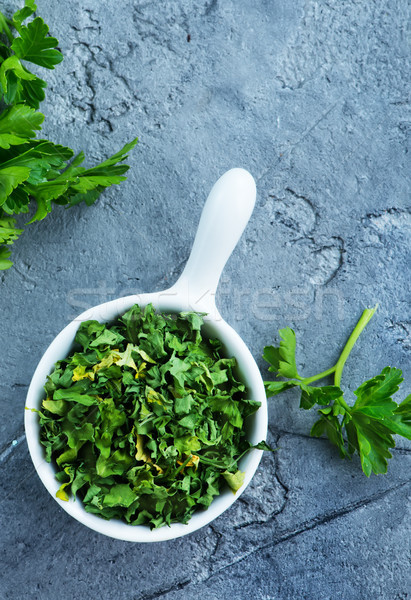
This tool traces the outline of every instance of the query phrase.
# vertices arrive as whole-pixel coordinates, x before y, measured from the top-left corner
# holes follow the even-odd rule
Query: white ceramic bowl
[[[255,184],[251,175],[243,169],[232,169],[223,175],[214,186],[204,207],[191,255],[181,276],[173,287],[162,292],[129,296],[98,305],[84,312],[61,331],[47,349],[35,371],[27,394],[26,407],[39,409],[45,396],[43,387],[56,362],[66,357],[71,352],[76,331],[82,321],[92,319],[102,322],[114,321],[136,303],[142,306],[152,303],[155,308],[162,312],[198,311],[206,313],[205,334],[222,340],[224,355],[237,358],[239,376],[245,384],[248,394],[252,399],[261,402],[261,408],[247,419],[246,430],[249,441],[254,444],[266,439],[267,429],[267,405],[263,382],[258,368],[249,350],[238,334],[221,317],[215,305],[215,293],[222,270],[251,216],[255,201]],[[80,522],[94,530],[114,538],[135,542],[147,542],[162,541],[179,537],[201,528],[223,513],[243,492],[251,480],[261,459],[262,451],[253,449],[240,460],[239,468],[246,473],[244,483],[235,495],[229,488],[215,498],[208,509],[196,512],[187,524],[174,523],[169,527],[165,526],[151,531],[147,525],[132,526],[117,519],[107,520],[86,512],[80,499],[71,499],[66,503],[55,496],[60,485],[55,478],[56,467],[46,462],[44,449],[40,442],[40,428],[37,414],[30,410],[25,410],[25,427],[29,451],[38,475],[49,492],[62,508]]]

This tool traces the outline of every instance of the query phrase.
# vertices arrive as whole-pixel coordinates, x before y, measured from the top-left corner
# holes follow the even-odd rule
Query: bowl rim
[[[252,449],[241,459],[239,466],[245,473],[244,483],[236,493],[226,490],[216,497],[206,510],[195,512],[187,524],[177,523],[151,530],[148,525],[130,525],[118,519],[105,520],[97,515],[86,512],[80,499],[61,500],[55,495],[60,485],[55,478],[56,469],[53,464],[45,461],[44,448],[40,442],[40,427],[37,413],[30,409],[39,409],[44,398],[44,384],[56,361],[66,357],[69,353],[77,330],[81,322],[91,319],[107,322],[115,320],[136,303],[143,307],[150,303],[160,312],[178,312],[188,310],[202,311],[189,305],[180,298],[167,295],[163,292],[151,294],[145,294],[128,296],[107,302],[86,310],[72,321],[56,336],[42,356],[34,372],[26,397],[24,423],[29,452],[35,468],[43,484],[59,506],[75,519],[84,525],[97,532],[119,540],[144,543],[171,540],[194,532],[210,523],[231,506],[244,492],[258,468],[263,452],[262,450]],[[268,426],[267,404],[263,381],[257,365],[250,351],[238,333],[227,323],[221,317],[215,308],[214,314],[209,313],[204,318],[207,329],[221,339],[227,352],[236,357],[241,375],[252,398],[261,401],[261,406],[249,419],[249,441],[254,444],[266,439]]]

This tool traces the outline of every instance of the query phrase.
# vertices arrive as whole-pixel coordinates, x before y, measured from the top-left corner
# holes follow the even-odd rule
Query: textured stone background
[[[404,0],[177,0],[157,2],[94,0],[63,2],[39,0],[39,10],[58,39],[66,60],[48,75],[45,130],[50,139],[87,152],[90,163],[107,155],[137,134],[141,142],[130,157],[129,181],[105,194],[92,208],[57,209],[44,221],[30,228],[15,246],[15,268],[1,274],[2,351],[0,387],[1,561],[0,598],[46,600],[59,597],[127,600],[174,599],[344,600],[359,599],[407,600],[410,596],[409,446],[399,443],[386,476],[365,478],[357,461],[343,463],[327,442],[307,437],[313,416],[298,410],[293,392],[269,401],[270,441],[280,449],[272,456],[265,456],[252,485],[234,506],[210,526],[184,539],[153,545],[137,545],[111,540],[86,529],[61,511],[42,486],[32,466],[24,439],[23,408],[29,380],[44,350],[64,325],[84,308],[121,295],[162,289],[176,279],[189,253],[204,200],[213,182],[229,167],[244,166],[257,178],[258,203],[246,232],[225,269],[218,296],[219,309],[245,340],[265,373],[260,356],[264,345],[274,340],[279,326],[291,325],[298,333],[300,367],[308,374],[333,362],[364,307],[380,302],[380,308],[346,365],[344,385],[351,389],[389,364],[403,368],[410,389],[409,353],[411,345],[409,277],[411,211],[407,202],[407,139],[409,119],[406,22],[409,17]],[[16,9],[18,5],[8,0],[5,8]]]

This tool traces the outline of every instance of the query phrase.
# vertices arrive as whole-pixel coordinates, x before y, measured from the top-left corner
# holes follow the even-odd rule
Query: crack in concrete
[[[291,150],[300,144],[322,121],[326,119],[329,115],[339,103],[339,101],[334,102],[329,108],[324,111],[314,123],[304,130],[299,139],[289,145],[283,153],[287,152]]]
[[[217,539],[216,540],[215,546],[211,553],[210,554],[210,558],[212,558],[217,555],[219,549],[221,544],[221,542],[224,536],[223,535],[213,524],[210,524],[210,528],[215,535]]]
[[[276,450],[274,456],[275,466],[275,470],[274,474],[275,478],[284,492],[284,500],[283,504],[280,509],[276,514],[281,514],[284,510],[289,500],[290,487],[286,484],[280,475],[279,454]],[[282,436],[278,435],[276,442],[276,446],[280,446],[280,440]]]
[[[318,226],[319,217],[318,212],[313,203],[303,196],[299,195],[288,187],[284,190],[293,197],[291,201],[286,197],[279,197],[275,194],[269,192],[268,197],[277,203],[272,206],[275,219],[287,228],[299,236],[291,241],[296,242],[302,239],[308,238]],[[269,223],[274,226],[274,220]]]
[[[367,213],[366,216],[369,219],[377,219],[386,215],[396,215],[407,214],[407,215],[411,214],[411,207],[402,208],[392,207],[391,207],[374,213]]]
[[[369,505],[402,488],[411,483],[411,480],[408,480],[381,492],[377,493],[367,498],[352,503],[340,509],[313,518],[304,522],[293,529],[285,531],[284,533],[273,540],[255,548],[213,572],[205,579],[199,580],[194,583],[201,584],[207,583],[213,577],[259,552],[268,548],[273,548],[298,536],[304,533],[343,517]]]
[[[399,321],[397,322],[391,319],[389,319],[388,331],[392,334],[396,342],[403,346],[405,350],[409,350],[411,347],[411,322],[405,321]]]
[[[339,236],[332,236],[331,240],[337,240],[337,244],[326,244],[317,249],[312,252],[315,254],[321,254],[328,250],[332,251],[336,249],[339,253],[338,262],[337,266],[332,269],[329,277],[320,285],[324,286],[328,285],[337,275],[344,263],[345,243],[343,238]]]
[[[289,435],[295,437],[299,437],[311,440],[326,440],[326,438],[315,438],[309,435],[310,434],[305,434],[298,432],[294,432],[282,429],[277,428],[273,425],[269,425],[269,429],[273,434],[274,435],[278,435],[278,439],[285,435]]]
[[[155,22],[145,17],[139,7],[134,7],[134,10],[132,18],[135,25],[140,40],[145,41],[149,39],[163,48],[165,47],[171,54],[178,55],[180,54],[177,44],[174,48],[173,42],[174,36],[170,38],[170,25],[168,22],[168,27],[164,26],[160,26],[159,22]],[[185,33],[185,37],[189,36],[188,21],[185,11],[181,8],[181,22],[175,21],[174,25]]]
[[[289,143],[284,149],[280,149],[278,155],[277,160],[273,162],[273,164],[262,172],[256,179],[256,183],[258,183],[270,173],[277,170],[280,162],[284,160],[284,159],[291,150],[297,146],[330,114],[339,103],[338,101],[333,104],[326,110],[308,127],[303,131],[299,139],[294,142]]]
[[[343,237],[337,235],[329,237],[322,235],[316,234],[320,220],[320,215],[315,205],[307,196],[298,193],[287,185],[284,194],[278,195],[272,192],[267,197],[273,200],[272,204],[267,202],[271,225],[278,222],[288,229],[291,235],[284,245],[303,245],[309,250],[306,274],[311,284],[315,286],[327,286],[338,274],[344,264],[345,244]]]
[[[395,447],[390,449],[391,450],[395,453],[402,455],[411,455],[411,448],[401,448]]]
[[[18,265],[14,264],[13,269],[22,279],[24,282],[32,284],[35,288],[38,284],[38,282],[23,271],[22,271]],[[25,266],[28,271],[31,267],[31,265],[27,265],[27,263],[20,263]]]
[[[206,577],[199,577],[198,579],[184,580],[167,588],[148,595],[139,597],[138,600],[155,600],[171,592],[183,589],[190,583],[197,585],[205,584],[214,577],[254,555],[268,548],[273,548],[279,545],[297,537],[302,534],[332,522],[380,500],[392,492],[398,491],[411,483],[411,479],[397,485],[368,497],[351,503],[344,507],[319,516],[314,517],[302,523],[291,529],[285,531],[274,539],[257,547],[243,554],[234,560],[215,570],[210,572]],[[214,527],[210,526],[214,533],[223,537],[221,533]],[[218,544],[212,555],[216,555]]]
[[[100,132],[104,135],[113,132],[114,128],[112,120],[130,110],[130,103],[121,96],[121,100],[114,106],[107,108],[99,106],[99,99],[101,95],[98,90],[101,86],[96,80],[95,75],[107,69],[112,76],[118,80],[118,85],[122,84],[127,92],[133,94],[132,86],[124,74],[117,72],[117,62],[98,44],[79,39],[77,34],[79,30],[76,27],[72,26],[76,36],[76,40],[73,44],[73,50],[79,45],[83,50],[80,57],[77,57],[79,64],[79,68],[77,68],[71,73],[78,85],[82,90],[88,88],[89,94],[84,97],[84,93],[73,98],[72,102],[75,107],[85,113],[85,122],[87,125],[96,124],[105,125],[105,129]],[[112,114],[120,105],[122,109],[121,112]],[[134,44],[129,43],[130,51],[133,52]],[[88,51],[84,54],[84,49]]]
[[[311,227],[311,231],[313,231],[317,228],[319,221],[319,212],[317,208],[313,202],[306,196],[301,194],[299,194],[289,187],[285,187],[285,191],[290,193],[290,194],[296,198],[304,201],[310,208],[314,216],[314,223],[312,229]]]
[[[192,582],[192,579],[184,579],[183,581],[174,584],[168,588],[147,594],[134,597],[134,600],[155,600],[166,594],[176,591],[179,591],[183,589]]]
[[[400,208],[394,207],[390,207],[373,213],[368,213],[360,220],[364,227],[372,231],[377,238],[380,244],[384,244],[384,239],[391,230],[395,229],[407,235],[411,229],[411,207]]]
[[[274,463],[275,467],[273,473],[272,473],[275,480],[283,491],[283,500],[281,506],[277,509],[273,511],[264,519],[257,519],[246,522],[233,527],[235,531],[247,528],[253,526],[263,525],[267,523],[277,516],[283,513],[289,500],[289,495],[290,489],[281,478],[279,472],[278,453],[275,449],[274,456]],[[278,446],[281,436],[282,435],[278,435],[275,444],[276,448]],[[240,497],[240,501],[242,500]]]
[[[26,437],[24,432],[10,442],[9,442],[5,448],[0,454],[0,465],[6,461],[8,457],[12,454],[17,447],[20,446],[22,441],[24,441],[25,437]]]

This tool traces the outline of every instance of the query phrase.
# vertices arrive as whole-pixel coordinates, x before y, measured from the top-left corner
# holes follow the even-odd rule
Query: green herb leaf
[[[296,339],[294,331],[291,328],[287,327],[280,330],[279,333],[282,339],[278,348],[271,346],[265,346],[264,351],[263,358],[271,364],[270,371],[277,372],[277,375],[280,376],[292,379],[300,379],[297,370],[295,354],[296,348]]]
[[[119,507],[124,507],[128,508],[137,498],[137,496],[131,489],[128,484],[118,484],[110,488],[112,489],[104,496],[104,506]]]
[[[25,0],[25,6],[21,9],[16,12],[13,16],[13,22],[18,30],[22,22],[34,13],[38,9],[34,1],[35,0]]]
[[[13,82],[17,79],[25,81],[31,81],[36,79],[36,76],[32,74],[24,68],[17,56],[14,55],[9,57],[1,64],[0,71],[0,83],[3,95],[4,93],[5,95],[8,91],[9,84],[13,85]]]
[[[5,270],[11,267],[13,263],[12,262],[9,258],[11,252],[4,247],[0,249],[0,270]]]
[[[49,28],[40,17],[36,17],[33,21],[26,26],[19,27],[19,31],[20,37],[15,39],[11,46],[17,57],[49,69],[54,69],[54,66],[63,60],[63,56],[59,51],[55,49],[58,44],[58,40],[48,35]]]
[[[251,447],[253,448],[261,450],[273,452],[274,450],[264,441],[262,441],[257,444]]]
[[[229,472],[225,470],[222,474],[227,483],[234,493],[242,486],[244,482],[245,472],[238,470],[234,473]]]
[[[263,353],[263,359],[267,361],[271,366],[269,367],[269,371],[277,373],[279,369],[280,355],[280,350],[278,347],[270,346],[265,346]]]
[[[12,145],[18,145],[27,143],[27,138],[31,138],[35,136],[35,130],[41,129],[41,124],[45,117],[40,113],[25,105],[17,105],[3,111],[0,115],[0,147],[7,149]]]
[[[286,381],[265,381],[264,383],[268,398],[269,397],[276,395],[288,389],[298,386],[298,382]]]
[[[411,393],[402,403],[398,405],[391,415],[384,417],[384,423],[392,432],[402,436],[408,439],[411,439]]]
[[[12,191],[21,183],[25,181],[29,178],[30,174],[30,170],[28,167],[20,166],[10,167],[0,168],[0,206],[4,204],[7,200]]]
[[[400,384],[403,380],[401,370],[395,368],[387,367],[383,369],[380,375],[373,378],[362,384],[354,393],[358,397],[352,409],[352,416],[359,412],[365,415],[378,419],[384,418],[392,415],[393,411],[397,409],[397,405],[390,397],[397,392]]]
[[[300,385],[302,392],[300,402],[300,408],[307,410],[316,405],[325,406],[335,399],[340,398],[343,394],[342,390],[337,386],[330,386],[314,387],[301,383]]]

